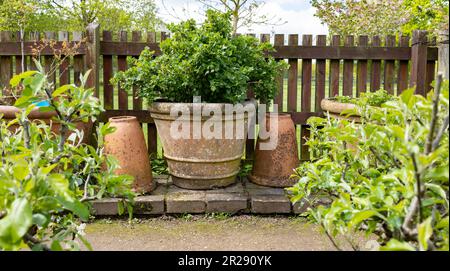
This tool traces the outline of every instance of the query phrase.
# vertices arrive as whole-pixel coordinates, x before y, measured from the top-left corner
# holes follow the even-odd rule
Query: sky
[[[320,20],[314,16],[315,10],[311,5],[309,0],[266,0],[264,5],[259,10],[259,14],[275,15],[287,23],[280,25],[256,25],[249,29],[242,28],[238,32],[245,33],[253,33],[258,34],[265,33],[274,34],[272,33],[287,34],[311,34],[315,35],[328,33],[327,27],[321,24]],[[201,4],[194,0],[157,0],[156,2],[159,9],[159,14],[165,22],[177,22],[189,18],[193,18],[200,22],[204,19],[199,11],[201,8]]]

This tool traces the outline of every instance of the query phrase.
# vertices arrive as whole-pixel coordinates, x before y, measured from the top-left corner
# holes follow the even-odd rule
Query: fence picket
[[[379,90],[381,85],[380,81],[381,71],[381,61],[379,60],[372,60],[371,63],[371,73],[370,71],[371,77],[370,91],[375,91]],[[372,39],[372,47],[380,47],[381,45],[381,40],[379,36],[373,36]]]
[[[118,98],[119,109],[123,110],[127,110],[128,108],[128,94],[126,90],[122,88],[119,83]],[[125,71],[127,68],[127,64],[126,60],[127,56],[122,55],[118,55],[117,60],[118,66],[118,70],[121,71]],[[120,31],[119,34],[119,41],[123,42],[127,42],[127,31]]]
[[[290,112],[296,112],[297,110],[297,93],[298,71],[298,59],[294,58],[290,58],[288,61],[290,66],[289,65],[288,78],[288,105],[287,111]],[[296,34],[290,34],[288,40],[288,45],[291,46],[298,46],[298,35]]]
[[[404,90],[408,88],[408,69],[409,61],[407,60],[400,60],[399,63],[399,67],[397,81],[397,95],[398,95]],[[409,41],[410,37],[409,36],[405,36],[401,35],[399,39],[399,47],[408,47],[409,45]]]
[[[280,74],[277,78],[278,93],[274,100],[274,104],[278,104],[278,111],[283,113],[284,109],[283,101],[284,93],[284,74]],[[275,34],[274,41],[274,45],[277,46],[284,46],[284,34]],[[275,59],[278,61],[284,61],[283,59],[279,58]]]
[[[133,110],[142,110],[142,99],[136,95],[138,94],[138,89],[135,85],[133,88]],[[132,42],[140,42],[142,37],[142,35],[140,31],[133,31],[132,34]]]
[[[384,74],[384,89],[388,91],[388,93],[393,94],[394,94],[394,90],[395,70],[395,61],[391,60],[387,60],[385,61]],[[395,47],[396,40],[395,36],[389,35],[386,37],[386,41],[385,46],[388,47]]]
[[[54,57],[49,55],[45,55],[47,56],[44,56],[44,68],[45,72],[49,75],[46,75],[49,77],[49,81],[54,84],[56,83],[56,71],[54,67],[53,66],[55,65],[54,61]],[[46,31],[48,32],[44,32],[44,37],[46,41],[47,41],[49,45],[47,46],[51,46],[51,43],[56,40],[55,39],[56,36],[54,32],[52,32]]]
[[[344,60],[343,69],[343,95],[348,96],[353,96],[353,76],[354,64],[354,60]],[[347,36],[345,39],[344,46],[348,47],[352,47],[354,44],[354,37],[352,36]]]
[[[335,97],[333,96],[339,95],[340,67],[340,61],[338,60],[330,60],[330,76],[329,80],[330,88],[329,86],[330,96]],[[336,35],[334,35],[331,42],[331,46],[336,46],[336,47],[340,46],[340,36]]]
[[[147,126],[147,146],[149,155],[151,155],[155,153],[157,153],[157,129],[155,124],[153,123],[148,123]],[[147,43],[156,43],[156,33],[154,32],[147,32]]]
[[[320,106],[321,100],[325,98],[325,86],[326,64],[326,60],[322,59],[317,59],[316,62],[315,84],[315,93],[316,91],[315,100],[315,112],[320,112],[322,111]],[[326,46],[326,35],[318,35],[317,38],[316,42],[316,46]]]
[[[84,66],[83,55],[75,55],[73,61],[74,82],[74,83],[79,86],[81,82],[80,79],[81,74],[84,73]],[[80,42],[83,40],[83,36],[82,32],[73,32],[72,36],[72,40],[75,42]]]
[[[12,71],[12,57],[8,56],[0,56],[0,88],[3,92],[4,88],[10,87],[9,86],[9,81],[13,74]],[[11,41],[11,33],[8,31],[1,31],[0,34],[0,41],[7,42]]]
[[[366,92],[367,88],[367,60],[358,60],[357,65],[357,87],[356,94],[357,98],[359,96],[361,92]],[[367,47],[368,45],[368,36],[363,35],[358,37],[358,47]]]
[[[65,85],[70,83],[70,59],[69,59],[65,56],[64,55],[65,58],[61,63],[59,67],[59,84],[61,85]],[[58,41],[65,42],[69,42],[69,33],[66,31],[59,31],[58,34]]]
[[[103,95],[104,106],[106,110],[114,109],[114,87],[111,83],[110,81],[113,75],[113,59],[111,55],[103,55]],[[112,41],[112,33],[109,31],[103,31],[102,35],[103,37],[103,41]]]

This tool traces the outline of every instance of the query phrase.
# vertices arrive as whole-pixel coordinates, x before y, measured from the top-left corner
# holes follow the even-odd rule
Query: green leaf
[[[66,209],[73,212],[73,213],[79,217],[84,221],[86,221],[89,219],[89,215],[90,213],[88,208],[86,205],[75,199],[73,199],[67,200],[61,197],[57,197],[57,201]]]
[[[49,220],[45,215],[38,213],[32,215],[32,220],[33,224],[39,226],[39,227],[43,227],[47,224]]]
[[[30,169],[29,169],[28,165],[15,165],[13,169],[13,174],[14,178],[20,181],[24,180],[28,175],[30,173]]]
[[[446,216],[446,217],[442,219],[437,223],[436,228],[437,229],[447,228],[447,232],[448,231],[449,225],[449,216]]]
[[[81,235],[77,235],[78,237],[86,247],[89,251],[93,251],[93,249],[91,245],[88,240]]]
[[[441,186],[434,184],[430,183],[426,183],[425,186],[426,187],[435,193],[443,199],[444,199],[447,204],[447,208],[448,206],[447,195],[445,191]]]
[[[354,215],[349,224],[349,228],[352,228],[358,225],[363,221],[368,219],[374,216],[378,215],[378,212],[374,210],[366,210],[358,212]]]
[[[395,239],[391,239],[386,245],[380,248],[380,250],[385,251],[416,251],[416,250],[413,246],[406,242],[399,241]]]
[[[419,245],[421,250],[427,250],[428,248],[428,241],[432,235],[433,233],[432,224],[431,226],[432,217],[428,217],[427,219],[420,224],[418,226],[418,239]]]
[[[53,251],[62,251],[64,250],[61,245],[59,240],[53,240],[53,242],[51,244],[50,249]]]
[[[54,173],[56,174],[52,174],[47,177],[47,180],[51,187],[55,192],[58,195],[62,197],[67,200],[71,199],[69,187],[69,181],[62,174],[58,174]]]
[[[30,204],[26,198],[17,198],[12,202],[11,206],[8,210],[7,216],[0,220],[0,243],[14,244],[21,240],[21,239],[28,231],[32,224],[32,209]]]
[[[117,205],[118,209],[118,215],[122,215],[124,212],[124,203],[121,201],[119,201]]]
[[[410,101],[414,93],[415,89],[414,88],[410,88],[408,89],[403,91],[400,95],[401,100],[406,104],[408,104]]]
[[[58,88],[52,93],[52,97],[56,97],[59,96],[64,93],[68,90],[74,87],[71,85],[64,85]]]
[[[16,75],[12,78],[11,77],[10,84],[13,88],[14,87],[18,86],[21,81],[25,78],[27,78],[37,73],[37,71],[27,71],[20,74]]]

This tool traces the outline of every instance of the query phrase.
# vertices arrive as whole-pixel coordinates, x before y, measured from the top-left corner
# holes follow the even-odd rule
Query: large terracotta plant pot
[[[275,187],[288,187],[293,185],[297,182],[289,177],[294,173],[293,170],[299,166],[298,148],[296,138],[295,126],[291,118],[290,114],[266,114],[266,125],[269,137],[265,139],[258,138],[255,152],[252,172],[248,177],[252,182],[261,185]],[[276,144],[274,149],[263,149],[261,144],[267,144],[272,139],[277,138]],[[277,129],[270,129],[270,123],[274,121],[278,121],[278,125]]]
[[[332,98],[327,98],[329,99],[323,99],[321,102],[321,109],[328,112],[331,118],[332,117],[338,119],[345,119],[359,123],[361,122],[360,117],[358,116],[345,116],[340,114],[344,112],[344,111],[353,109],[357,106],[355,104],[338,102],[337,100]]]
[[[155,187],[152,177],[151,167],[144,136],[142,129],[136,117],[130,116],[121,116],[109,118],[110,126],[117,128],[114,132],[105,136],[105,147],[104,152],[108,155],[113,155],[119,162],[120,168],[115,171],[116,174],[126,174],[134,177],[134,183],[133,187],[136,192],[143,193],[152,191]]]
[[[51,125],[51,129],[55,134],[59,134],[60,127],[60,123],[52,119],[57,116],[56,111],[41,112],[37,106],[29,113],[28,118],[32,121],[42,121],[49,125]],[[10,121],[16,118],[16,114],[20,113],[21,109],[14,106],[4,105],[0,105],[0,115],[3,114],[2,120],[6,121]],[[84,135],[83,139],[83,143],[89,143],[89,140],[92,130],[93,123],[91,121],[85,122],[80,121],[75,123],[77,130],[83,131]],[[19,126],[18,124],[14,124],[9,127],[10,131],[15,131]]]
[[[236,114],[226,114],[225,111],[226,104],[216,103],[203,103],[195,105],[203,112],[208,112],[215,111],[221,114],[215,115],[218,119],[214,120],[217,124],[221,123],[223,128],[220,138],[208,138],[202,133],[197,137],[194,136],[194,128],[198,132],[199,127],[204,127],[208,123],[213,123],[209,116],[194,118],[193,113],[194,108],[192,103],[176,103],[156,102],[151,105],[150,109],[151,115],[155,122],[162,144],[170,173],[174,184],[180,187],[190,189],[210,189],[218,187],[224,187],[234,183],[237,175],[240,169],[240,162],[243,155],[247,133],[248,113],[254,114],[255,109],[253,100],[243,104],[252,108],[250,111],[238,110]],[[191,129],[184,138],[175,136],[171,132],[171,126],[177,123],[181,125],[179,127],[190,125]],[[236,133],[233,132],[233,136],[225,136],[225,127],[229,125],[234,125],[237,123],[241,124],[243,129],[239,130],[241,137],[236,137]],[[181,118],[169,114],[173,108],[183,108],[187,109],[187,115]]]

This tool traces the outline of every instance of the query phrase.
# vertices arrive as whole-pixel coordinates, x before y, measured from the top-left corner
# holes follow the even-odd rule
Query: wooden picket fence
[[[439,50],[428,40],[426,31],[413,31],[412,39],[408,36],[388,36],[383,38],[378,36],[359,36],[355,42],[355,36],[332,36],[329,44],[325,35],[317,35],[313,44],[313,35],[302,35],[299,46],[299,35],[274,34],[273,42],[276,51],[270,53],[278,60],[287,60],[290,65],[287,75],[280,75],[277,81],[279,93],[273,102],[278,105],[278,111],[290,113],[299,131],[299,141],[302,160],[309,157],[308,150],[304,144],[308,134],[306,122],[309,117],[322,115],[319,102],[325,97],[339,95],[358,96],[361,92],[374,91],[383,88],[389,92],[398,94],[410,86],[416,86],[416,93],[424,94],[431,88],[430,84],[434,79]],[[88,27],[86,33],[76,32],[43,33],[43,39],[56,40],[52,49],[47,47],[40,50],[40,58],[44,66],[48,69],[53,57],[54,50],[62,47],[66,44],[78,44],[77,55],[63,62],[60,66],[55,79],[56,85],[71,83],[79,83],[78,76],[91,68],[87,85],[96,89],[95,93],[102,100],[106,110],[100,117],[100,122],[106,122],[109,117],[124,115],[136,116],[143,126],[147,134],[149,154],[157,151],[157,134],[155,125],[146,108],[146,102],[133,97],[118,86],[113,86],[109,81],[118,70],[125,70],[127,66],[126,58],[130,56],[137,57],[146,46],[155,51],[155,55],[160,54],[159,42],[168,37],[167,33],[147,32],[143,38],[143,33],[132,31],[130,41],[128,32],[112,33],[106,30],[100,35],[99,26],[93,24]],[[0,89],[8,85],[10,77],[21,72],[21,45],[18,33],[4,32],[0,33]],[[31,60],[36,47],[43,42],[39,33],[29,33],[24,44],[24,55],[26,59],[26,70],[35,68]],[[251,158],[256,141],[249,139],[246,148],[246,157]],[[262,41],[270,41],[270,34],[263,34],[258,38]],[[133,96],[138,91],[134,88]],[[255,129],[249,131],[254,134]]]

